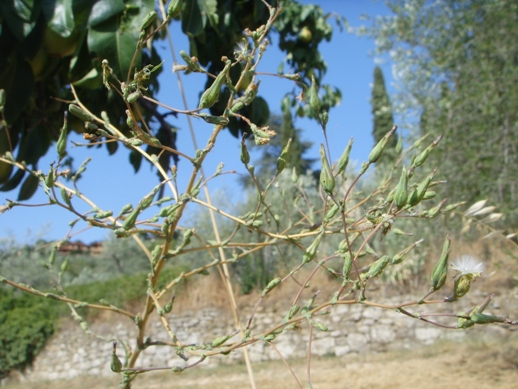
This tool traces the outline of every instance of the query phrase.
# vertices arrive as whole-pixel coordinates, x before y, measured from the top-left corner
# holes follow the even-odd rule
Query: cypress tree
[[[374,83],[372,91],[372,100],[371,98],[372,112],[374,117],[373,122],[373,128],[372,132],[375,144],[391,129],[394,124],[394,121],[391,102],[385,87],[385,82],[382,70],[379,66],[376,66],[374,72]],[[397,143],[397,136],[392,136],[389,141],[382,156],[388,157],[392,160],[396,158],[394,150]]]

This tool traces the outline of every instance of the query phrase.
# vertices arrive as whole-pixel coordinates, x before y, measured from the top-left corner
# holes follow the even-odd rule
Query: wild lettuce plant
[[[75,99],[64,116],[63,126],[56,148],[57,159],[47,172],[35,171],[15,160],[9,151],[0,157],[1,162],[10,164],[31,174],[48,197],[50,206],[63,208],[91,226],[112,231],[118,239],[135,239],[148,263],[147,295],[140,311],[118,307],[104,301],[79,301],[65,294],[60,284],[69,262],[56,263],[56,255],[63,241],[56,242],[45,265],[56,275],[56,292],[44,292],[2,277],[1,281],[22,291],[68,304],[73,315],[86,331],[88,324],[77,312],[77,307],[87,306],[94,309],[111,311],[132,320],[138,331],[136,339],[113,344],[112,370],[121,376],[121,388],[129,388],[133,380],[141,374],[159,370],[178,372],[198,366],[209,356],[226,355],[242,348],[250,372],[252,368],[246,351],[248,346],[259,341],[273,344],[284,332],[299,326],[309,326],[309,338],[316,331],[327,331],[323,316],[338,305],[362,304],[397,311],[409,318],[452,329],[462,329],[478,324],[501,323],[518,324],[506,318],[483,313],[492,295],[468,312],[448,314],[441,313],[421,315],[418,310],[424,305],[446,305],[460,299],[469,291],[472,281],[483,272],[484,266],[471,259],[461,258],[451,268],[458,273],[449,296],[444,290],[451,269],[449,261],[450,237],[444,237],[442,253],[429,277],[429,285],[422,285],[415,299],[394,304],[384,304],[371,289],[389,270],[393,271],[423,239],[403,242],[398,249],[385,252],[376,250],[373,242],[391,235],[405,235],[398,227],[398,222],[418,219],[427,221],[457,208],[461,203],[447,205],[445,200],[436,200],[432,187],[442,183],[433,181],[436,168],[427,165],[427,158],[439,144],[441,136],[423,148],[419,142],[400,152],[393,174],[380,181],[370,192],[357,194],[354,189],[380,157],[397,127],[388,130],[356,172],[348,168],[353,139],[345,144],[343,153],[335,163],[330,159],[326,131],[329,114],[319,96],[319,87],[313,77],[311,85],[305,85],[297,74],[276,74],[271,76],[287,79],[300,91],[300,100],[322,127],[323,139],[320,148],[321,169],[318,196],[307,196],[297,174],[288,170],[286,162],[290,151],[290,141],[284,146],[278,158],[274,175],[265,186],[257,179],[244,135],[237,155],[254,184],[257,199],[253,210],[240,216],[213,205],[207,183],[224,173],[222,165],[207,167],[206,158],[213,148],[226,147],[216,141],[231,120],[238,119],[248,124],[248,133],[259,146],[266,147],[276,133],[266,125],[258,125],[242,111],[253,102],[260,86],[256,75],[268,48],[267,33],[283,9],[268,5],[270,16],[267,23],[254,30],[245,29],[242,42],[232,57],[223,57],[224,68],[216,75],[201,66],[197,57],[180,52],[183,63],[174,64],[174,72],[207,74],[214,79],[202,95],[196,109],[180,109],[166,106],[146,95],[146,81],[162,64],[149,65],[135,71],[132,78],[122,82],[115,77],[108,61],[102,61],[103,82],[106,88],[125,102],[130,135],[125,135],[103,110],[99,116],[92,113],[71,84]],[[79,191],[79,174],[85,174],[85,164],[72,174],[64,163],[67,154],[71,152],[67,140],[71,115],[84,124],[84,138],[92,144],[118,142],[148,160],[161,177],[161,182],[136,204],[121,205],[119,210],[101,210],[88,196],[88,188]],[[210,269],[217,269],[225,285],[236,330],[203,343],[188,344],[177,335],[177,329],[170,325],[168,317],[175,315],[173,289],[184,280],[205,274]],[[284,271],[279,268],[262,292],[251,315],[244,322],[236,304],[235,279],[229,265],[243,261],[256,252],[281,246],[290,248],[290,268]],[[177,114],[201,119],[213,128],[203,147],[191,155],[162,144],[139,111],[141,104],[159,105]],[[299,285],[283,318],[260,333],[254,327],[254,315],[267,297],[277,293],[281,284],[294,282]],[[173,366],[137,367],[137,362],[144,349],[159,345],[173,347],[180,361]],[[200,236],[194,228],[184,228],[186,208],[193,205],[205,208],[209,212],[213,236]],[[174,279],[162,280],[165,265],[194,252],[204,253],[205,263],[197,264]],[[305,289],[319,271],[329,273],[336,281],[332,295],[315,294],[303,298]],[[186,161],[182,168],[190,169],[189,180],[183,188],[178,186],[176,166],[169,171],[160,164],[160,157],[168,153]],[[157,31],[147,29],[157,13],[152,13],[143,22],[135,57]],[[156,342],[146,335],[151,320],[158,320],[169,337],[168,342]],[[235,227],[229,233],[222,235],[215,214]],[[23,203],[9,200],[0,212],[15,212]],[[156,244],[150,250],[142,241],[141,234],[154,235]],[[174,16],[179,1],[172,0],[164,20]],[[207,111],[217,103],[224,107],[218,115]],[[256,239],[249,241],[238,230],[254,232]],[[287,176],[293,185],[289,194],[282,188]],[[78,202],[89,204],[89,212],[78,212]],[[233,69],[241,69],[236,82],[230,75]],[[440,319],[441,315],[453,322],[445,325]],[[271,201],[291,204],[285,207]],[[337,269],[331,268],[330,263],[339,264]],[[423,179],[416,180],[418,170]],[[292,207],[297,201],[304,205]]]

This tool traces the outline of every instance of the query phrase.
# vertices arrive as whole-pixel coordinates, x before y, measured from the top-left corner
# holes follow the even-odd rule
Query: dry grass
[[[324,389],[361,389],[384,388],[388,389],[405,388],[434,389],[444,388],[453,389],[462,389],[471,387],[508,389],[515,388],[518,377],[518,338],[502,343],[440,343],[412,351],[396,351],[378,354],[360,355],[349,355],[339,358],[335,357],[313,358],[311,362],[311,374],[313,387]],[[173,388],[192,389],[196,388],[233,389],[250,387],[245,366],[240,364],[231,366],[222,366],[214,368],[198,368],[178,374],[172,373],[150,373],[138,378],[133,385],[134,389],[159,389]],[[284,365],[277,361],[254,364],[254,372],[258,388],[279,389],[299,387]],[[95,389],[114,388],[118,386],[116,375],[112,378],[106,379],[90,377],[58,382],[30,384],[8,384],[5,389]],[[306,387],[306,360],[294,360],[291,364],[303,386]]]

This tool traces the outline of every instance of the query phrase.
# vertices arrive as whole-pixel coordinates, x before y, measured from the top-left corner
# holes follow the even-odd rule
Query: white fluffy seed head
[[[485,265],[475,257],[470,255],[464,255],[457,258],[451,263],[451,267],[461,275],[466,275],[479,276],[483,273],[485,269]]]

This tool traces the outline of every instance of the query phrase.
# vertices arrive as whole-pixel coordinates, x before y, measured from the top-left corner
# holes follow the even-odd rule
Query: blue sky
[[[339,87],[342,92],[342,103],[331,111],[327,130],[333,159],[337,159],[350,138],[355,137],[351,158],[359,162],[365,160],[373,145],[372,134],[372,118],[370,100],[375,61],[371,54],[375,47],[373,40],[353,36],[335,26],[332,42],[323,42],[321,52],[329,67],[323,82]],[[69,144],[68,153],[73,155],[77,167],[87,156],[92,159],[83,178],[79,182],[80,190],[104,210],[111,209],[116,215],[122,206],[128,203],[135,204],[157,184],[157,176],[147,163],[143,163],[138,174],[134,174],[132,166],[128,162],[128,153],[122,146],[114,156],[109,156],[105,148],[74,148]],[[18,241],[31,243],[38,238],[50,240],[63,238],[69,230],[68,222],[73,219],[72,215],[57,207],[16,207],[0,216],[0,239],[12,236]],[[352,26],[360,26],[360,14],[372,16],[388,14],[388,9],[382,2],[370,0],[322,0],[301,2],[318,4],[327,12],[335,12],[345,17]],[[225,164],[224,171],[234,170],[244,173],[244,168],[239,159],[239,142],[225,131],[208,157],[206,174],[211,175],[220,161]],[[163,54],[164,61],[159,100],[168,105],[183,109],[176,78],[171,72],[173,60],[170,55]],[[280,112],[280,99],[293,85],[277,78],[262,76],[259,94],[268,100],[272,112]],[[306,119],[297,119],[295,126],[302,129],[302,139],[314,142],[308,157],[318,158],[318,146],[323,141],[321,128],[314,122]],[[205,76],[197,73],[182,77],[186,91],[189,108],[195,108],[198,104],[200,92],[205,82]],[[180,128],[178,136],[178,149],[191,156],[194,149],[185,118],[172,119],[172,124]],[[258,71],[276,72],[283,56],[272,43]],[[209,183],[211,189],[226,188],[236,192],[231,201],[239,200],[240,188],[236,183],[237,175],[224,175]],[[198,144],[202,149],[213,127],[200,120],[193,120]],[[90,229],[72,237],[87,242],[105,239],[110,235],[106,230]],[[188,49],[187,42],[177,23],[171,27],[175,52]],[[190,162],[181,161],[179,165],[179,190],[190,172]],[[49,170],[49,164],[55,160],[55,149],[51,148],[49,153],[39,162],[39,168],[45,172]],[[390,63],[383,63],[382,67],[389,90],[391,90],[392,72]],[[39,204],[49,201],[40,188],[36,195],[26,203]],[[16,200],[16,191],[0,193],[0,203],[4,204],[6,199]],[[87,225],[78,223],[73,231],[79,231]],[[82,142],[82,137],[68,139]],[[90,208],[77,206],[84,211]]]

